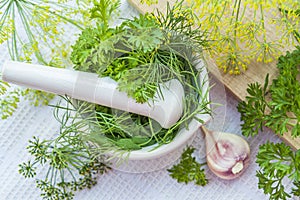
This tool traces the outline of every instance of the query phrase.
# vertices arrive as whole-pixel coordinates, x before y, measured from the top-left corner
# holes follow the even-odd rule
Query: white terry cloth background
[[[192,183],[186,184],[180,184],[170,177],[166,169],[161,169],[157,171],[145,173],[129,173],[113,170],[103,175],[98,177],[98,184],[92,188],[77,192],[74,199],[79,200],[107,200],[111,199],[116,200],[172,200],[176,199],[181,200],[259,200],[269,199],[257,186],[258,181],[255,175],[258,168],[255,159],[259,145],[268,140],[275,142],[280,142],[280,139],[270,131],[266,131],[255,137],[247,139],[249,141],[251,149],[251,160],[249,168],[240,178],[229,181],[219,179],[206,168],[206,173],[209,180],[208,185],[204,187],[196,186]],[[34,107],[30,105],[28,101],[22,100],[19,108],[10,119],[0,121],[0,200],[36,200],[41,199],[39,189],[36,188],[34,179],[24,179],[18,172],[18,164],[28,160],[30,157],[26,150],[29,140],[35,135],[43,138],[50,137],[58,131],[59,125],[54,118],[50,107]],[[227,98],[225,122],[222,131],[230,132],[240,134],[240,116],[236,108],[238,102],[228,91],[226,94]],[[195,156],[199,157],[203,156],[204,150],[203,135],[199,132],[193,144],[198,150]],[[121,7],[121,17],[128,17],[137,15],[137,11],[130,7],[127,2],[123,0]],[[9,56],[3,44],[0,49],[1,50],[0,65]],[[218,96],[218,91],[211,90],[211,95]]]

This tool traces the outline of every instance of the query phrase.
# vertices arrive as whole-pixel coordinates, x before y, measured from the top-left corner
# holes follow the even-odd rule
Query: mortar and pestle
[[[60,95],[66,95],[72,98],[97,104],[120,110],[145,116],[153,119],[159,123],[162,127],[167,129],[171,127],[181,118],[183,112],[185,95],[184,88],[176,78],[160,84],[159,89],[155,94],[153,100],[143,103],[138,103],[124,92],[119,91],[117,82],[108,77],[99,78],[97,74],[77,71],[69,69],[63,69],[11,61],[6,61],[3,66],[0,66],[3,81],[19,85]],[[140,150],[130,152],[128,158],[130,161],[137,162],[143,161],[153,163],[153,160],[161,159],[162,162],[167,157],[174,151],[177,151],[176,158],[185,146],[191,142],[199,128],[202,124],[196,120],[192,120],[189,124],[188,128],[183,128],[179,130],[173,141],[160,147],[150,151],[147,147]],[[208,90],[208,84],[206,70],[203,70],[200,75],[199,80],[205,82],[203,90]],[[206,141],[206,148],[207,152],[216,150],[213,146],[218,143],[217,138],[213,138],[216,139],[214,144],[209,144],[214,140],[210,139]],[[208,115],[201,115],[196,116],[206,122],[212,117]],[[234,142],[241,144],[240,138],[232,137]],[[210,138],[212,134],[207,135],[208,130],[203,128],[206,138]],[[249,154],[245,154],[247,163],[248,165]],[[130,171],[128,166],[122,171]],[[142,169],[142,172],[153,171]],[[239,166],[239,170],[243,170],[243,166]],[[231,178],[237,177],[234,174]],[[204,65],[200,61],[199,65]],[[215,134],[216,137],[221,137]],[[137,170],[134,172],[141,172]]]

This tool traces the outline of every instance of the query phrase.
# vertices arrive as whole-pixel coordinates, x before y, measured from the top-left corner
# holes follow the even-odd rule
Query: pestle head
[[[173,79],[169,81],[162,84],[160,84],[160,89],[162,97],[158,97],[158,92],[155,96],[154,99],[159,99],[158,101],[154,101],[153,108],[149,113],[149,117],[154,119],[164,128],[169,128],[175,124],[181,117],[183,112],[184,104],[184,89],[181,83],[176,79]]]
[[[106,106],[117,109],[141,115],[146,116],[153,119],[161,125],[161,127],[167,129],[175,125],[177,121],[181,118],[183,112],[184,104],[184,89],[181,83],[176,79],[172,79],[163,83],[160,83],[155,94],[153,98],[144,103],[137,103],[135,99],[128,97],[125,92],[120,92],[117,88],[117,82],[107,77],[106,78],[102,78],[102,82],[98,84],[102,87],[96,89],[96,94],[95,99],[102,99],[107,98],[107,102],[110,102]],[[105,88],[110,88],[110,89],[102,90]],[[108,86],[103,87],[106,83]],[[99,102],[97,103],[103,105]]]

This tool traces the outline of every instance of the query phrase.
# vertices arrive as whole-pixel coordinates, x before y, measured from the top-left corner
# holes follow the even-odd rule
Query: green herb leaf
[[[156,48],[160,46],[159,45],[163,43],[164,36],[162,30],[160,30],[158,25],[152,15],[148,14],[144,14],[146,15],[141,15],[137,18],[136,16],[133,20],[129,20],[122,25],[125,25],[130,29],[127,31],[128,41],[133,47],[133,50],[140,50],[146,53],[147,52],[152,51]]]
[[[100,22],[101,22],[107,26],[108,28],[109,22],[111,19],[112,14],[117,10],[120,5],[120,1],[118,0],[93,0],[93,8],[90,9],[90,17],[91,19],[95,19]]]
[[[195,157],[192,156],[193,152],[194,152],[195,148],[191,147],[187,147],[182,154],[181,159],[180,157],[180,162],[172,167],[172,168],[168,169],[168,172],[170,172],[170,176],[175,179],[180,183],[187,183],[192,182],[197,185],[201,186],[205,186],[208,182],[208,181],[204,172],[204,169],[200,169],[206,164],[201,164],[196,161]]]
[[[250,96],[247,96],[245,101],[240,102],[238,106],[238,110],[241,114],[241,121],[243,121],[242,127],[243,133],[243,135],[248,136],[252,136],[257,135],[259,131],[263,129],[265,118],[265,112],[267,104],[265,96],[266,91],[262,89],[261,85],[257,84],[259,83],[255,83],[253,84],[249,84],[247,91]],[[267,84],[268,80],[266,77],[266,82]]]
[[[124,139],[120,139],[116,141],[116,145],[122,149],[125,149],[130,151],[131,150],[137,150],[141,149],[141,147],[135,143],[132,139],[122,138]]]
[[[281,56],[278,61],[277,67],[279,70],[279,74],[271,83],[268,94],[270,96],[267,101],[267,94],[268,76],[266,77],[264,87],[262,87],[259,83],[249,84],[247,91],[250,96],[247,96],[245,101],[240,102],[238,106],[238,110],[241,114],[241,120],[243,121],[242,128],[243,134],[247,136],[251,135],[255,135],[265,126],[269,127],[276,133],[282,135],[287,132],[288,132],[289,128],[292,129],[292,136],[296,137],[300,136],[300,82],[299,78],[300,70],[300,47],[298,46],[292,53],[288,52],[285,56]]]
[[[294,182],[293,193],[294,195],[299,196],[300,167],[299,161],[300,157],[300,150],[293,152],[290,147],[282,143],[272,143],[268,142],[265,144],[260,146],[256,162],[259,166],[261,170],[258,170],[256,175],[259,179],[258,188],[263,189],[265,194],[269,194],[271,199],[277,200],[278,199],[286,199],[292,196],[286,190],[283,180],[284,178],[288,178]]]

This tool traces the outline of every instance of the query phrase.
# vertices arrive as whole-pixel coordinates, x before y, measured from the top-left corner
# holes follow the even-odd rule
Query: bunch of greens
[[[132,19],[125,19],[121,25],[114,27],[109,26],[109,21],[111,14],[118,7],[119,3],[112,4],[109,0],[94,1],[94,7],[89,10],[91,19],[96,23],[85,28],[72,48],[71,59],[76,70],[97,73],[100,77],[108,76],[118,82],[119,90],[124,91],[138,102],[152,101],[155,91],[159,91],[159,84],[174,78],[178,79],[184,87],[186,92],[183,115],[179,121],[169,129],[164,129],[156,122],[150,118],[97,105],[64,97],[63,101],[54,106],[54,116],[61,125],[60,132],[55,138],[42,140],[35,136],[28,147],[29,153],[33,156],[33,160],[20,164],[19,172],[26,178],[35,177],[40,166],[48,167],[48,171],[44,179],[37,180],[37,186],[42,190],[42,196],[46,199],[72,199],[75,191],[93,186],[96,182],[97,174],[106,172],[109,168],[106,164],[107,160],[105,156],[107,152],[118,154],[125,153],[155,144],[156,147],[172,142],[179,129],[188,127],[189,122],[194,119],[201,121],[196,115],[201,114],[210,114],[208,96],[208,90],[203,90],[204,81],[199,81],[200,74],[203,69],[196,69],[197,60],[201,54],[202,48],[206,41],[202,32],[192,29],[194,18],[190,9],[183,7],[182,2],[177,4],[173,7],[168,6],[166,16],[159,12],[156,18],[153,14],[141,15]]]
[[[241,119],[244,123],[241,125],[244,136],[255,135],[265,126],[271,128],[274,132],[282,135],[290,129],[292,130],[292,136],[296,137],[300,136],[300,85],[299,78],[300,70],[299,66],[300,60],[300,47],[298,46],[292,53],[288,52],[285,56],[281,56],[278,61],[277,68],[280,70],[278,75],[274,80],[273,79],[269,89],[268,87],[269,79],[267,75],[263,86],[258,83],[249,84],[247,91],[250,95],[246,97],[246,101],[241,102],[238,107],[239,112],[241,112]]]
[[[253,1],[245,0],[235,0],[231,1],[225,0],[187,0],[186,2],[194,11],[201,20],[201,30],[210,32],[209,37],[210,39],[209,44],[212,50],[210,53],[215,60],[219,68],[225,73],[237,75],[246,70],[251,62],[268,63],[275,61],[279,57],[286,46],[294,46],[299,44],[300,37],[299,32],[299,1],[291,0],[257,0]],[[156,4],[156,0],[140,0],[141,3]],[[275,34],[277,37],[270,37]]]
[[[299,14],[297,11],[300,5],[299,1],[289,0],[282,1],[280,0],[257,0],[253,1],[245,0],[235,0],[231,1],[225,0],[187,0],[188,4],[194,7],[195,11],[202,20],[202,30],[209,30],[211,40],[210,44],[212,49],[211,54],[215,60],[219,68],[225,73],[233,74],[237,75],[246,70],[252,62],[265,63],[269,63],[277,60],[277,59],[285,49],[286,46],[292,46],[299,45],[299,34],[297,34],[299,30]]]
[[[277,66],[279,70],[278,76],[272,82],[268,89],[269,79],[267,75],[263,86],[258,83],[249,84],[249,88],[247,90],[249,94],[244,102],[239,102],[238,109],[241,114],[242,126],[242,131],[245,136],[255,136],[265,126],[271,129],[276,133],[282,135],[291,130],[292,136],[296,138],[300,137],[300,83],[299,79],[300,69],[300,48],[299,46],[292,52],[287,52],[286,55],[279,57]],[[257,157],[257,162],[261,168],[257,173],[259,180],[259,188],[262,188],[266,194],[270,194],[270,199],[286,199],[291,196],[285,189],[283,180],[286,176],[294,182],[294,188],[292,192],[295,196],[299,196],[300,166],[299,168],[300,150],[293,152],[287,145],[283,144],[266,143],[260,147]]]
[[[180,1],[172,8],[168,3],[166,14],[159,12],[155,15],[147,14],[131,19],[124,20],[122,24],[113,28],[103,21],[98,21],[95,26],[86,28],[73,46],[71,57],[75,70],[97,73],[101,77],[108,76],[118,82],[118,89],[125,92],[139,103],[145,103],[152,100],[156,91],[159,91],[160,84],[175,78],[180,81],[186,92],[183,115],[179,121],[169,129],[164,129],[156,122],[150,118],[116,110],[95,104],[95,109],[90,111],[95,113],[95,118],[89,121],[91,132],[85,135],[85,139],[95,144],[97,148],[96,152],[103,153],[109,151],[130,151],[157,144],[156,148],[160,146],[171,142],[180,128],[187,127],[189,122],[195,118],[201,122],[196,116],[200,114],[211,114],[207,106],[210,102],[206,98],[208,93],[202,89],[205,81],[199,82],[199,75],[203,69],[196,69],[195,65],[206,43],[205,34],[196,29],[192,29],[195,19],[192,10],[184,7]]]
[[[26,178],[31,178],[36,177],[37,173],[41,173],[40,168],[44,167],[48,168],[45,178],[36,180],[37,187],[41,190],[41,196],[45,199],[73,199],[74,193],[76,191],[91,187],[97,184],[97,176],[106,172],[111,168],[104,164],[104,159],[101,157],[95,157],[89,149],[88,144],[82,140],[80,135],[86,129],[84,119],[79,120],[79,116],[67,97],[63,98],[70,103],[62,108],[63,102],[60,102],[54,106],[54,116],[61,125],[59,134],[54,138],[41,139],[35,136],[30,140],[27,148],[29,152],[33,157],[31,161],[24,162],[19,165],[19,173]],[[61,109],[65,109],[62,115]],[[83,106],[87,109],[86,105],[81,105]]]

